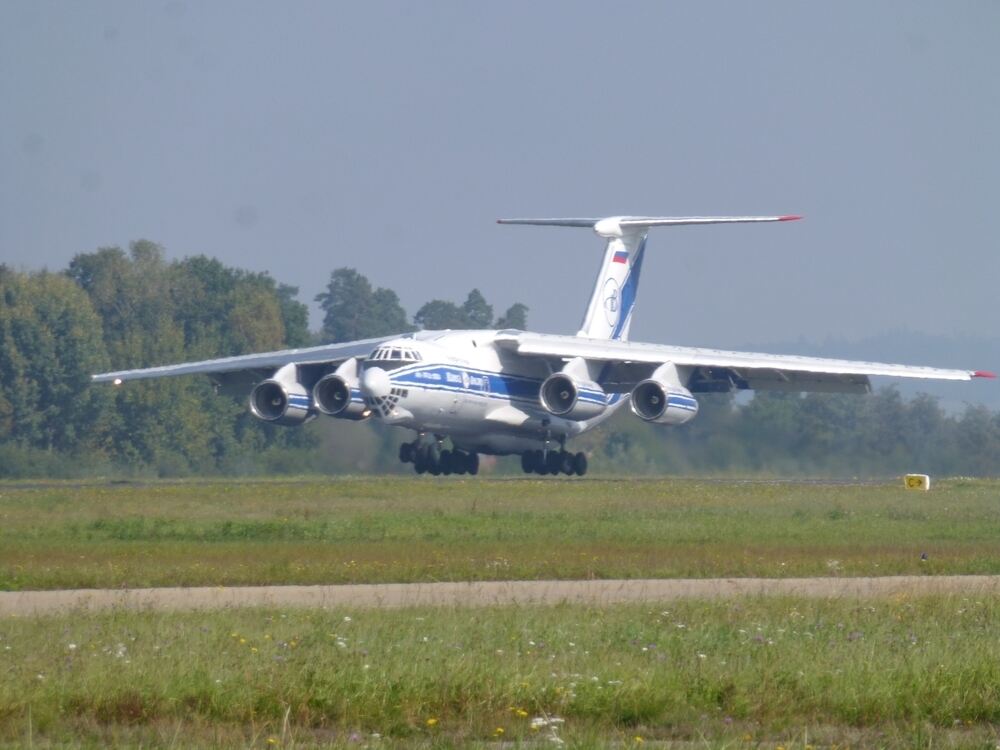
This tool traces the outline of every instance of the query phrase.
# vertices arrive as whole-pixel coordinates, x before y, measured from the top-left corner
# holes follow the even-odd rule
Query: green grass
[[[152,483],[147,485],[0,484],[0,589],[96,587],[567,578],[862,575],[929,573],[1000,573],[1000,481],[964,480],[939,481],[931,493],[908,492],[895,485],[841,485],[718,483],[695,480],[587,480],[389,479],[361,478],[341,480]]]
[[[671,740],[695,741],[697,746],[759,747],[852,744],[894,747],[993,746],[1000,717],[1000,601],[933,596],[913,599],[816,601],[787,598],[746,598],[725,602],[677,602],[669,606],[413,609],[389,611],[237,610],[194,614],[111,613],[0,621],[0,744],[74,741],[80,745],[130,741],[145,746],[303,746],[313,743],[351,744],[351,737],[382,736],[376,746],[495,743],[498,735],[514,743],[556,737],[580,746],[635,745]],[[552,727],[531,730],[532,718],[563,719]]]

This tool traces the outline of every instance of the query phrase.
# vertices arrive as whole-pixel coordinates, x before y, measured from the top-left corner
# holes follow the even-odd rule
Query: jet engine
[[[648,422],[673,425],[681,425],[693,419],[698,413],[698,403],[687,388],[679,384],[680,379],[674,366],[669,364],[660,367],[650,378],[640,382],[633,388],[630,399],[630,408],[635,415]]]
[[[250,393],[249,406],[251,413],[261,420],[284,425],[297,425],[306,421],[311,415],[311,403],[309,395],[305,387],[298,379],[296,365],[286,365],[277,371],[272,377],[257,384]]]
[[[539,393],[539,400],[544,409],[553,415],[576,421],[586,420],[602,414],[606,408],[605,392],[598,384],[589,380],[582,380],[564,371],[549,376],[541,385]]]
[[[354,420],[362,420],[368,418],[371,412],[364,402],[360,394],[357,372],[357,360],[352,358],[344,362],[337,370],[322,377],[315,385],[312,392],[314,404],[320,412],[333,417]]]

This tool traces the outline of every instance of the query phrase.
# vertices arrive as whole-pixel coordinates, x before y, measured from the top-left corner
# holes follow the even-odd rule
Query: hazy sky
[[[336,267],[350,265],[398,293],[410,313],[431,297],[460,300],[475,285],[501,310],[515,300],[527,303],[533,329],[574,333],[591,288],[602,245],[586,230],[498,227],[496,217],[646,214],[802,213],[806,220],[791,224],[653,230],[633,330],[633,339],[707,345],[865,335],[895,329],[987,336],[997,334],[1000,271],[997,235],[1000,196],[1000,2],[539,3],[124,2],[9,2],[0,5],[0,261],[22,268],[63,268],[75,253],[146,237],[164,245],[171,258],[202,252],[298,286],[309,303]]]

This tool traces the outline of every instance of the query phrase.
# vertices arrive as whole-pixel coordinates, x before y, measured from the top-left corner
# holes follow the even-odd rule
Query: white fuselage
[[[374,415],[391,425],[412,429],[418,432],[450,437],[456,446],[467,451],[495,454],[510,454],[543,447],[546,443],[572,437],[595,427],[609,417],[628,400],[625,394],[605,395],[606,410],[598,416],[584,421],[569,420],[550,414],[539,403],[539,386],[552,373],[542,360],[506,356],[494,346],[495,331],[446,331],[442,332],[422,332],[381,344],[379,349],[402,353],[399,359],[367,359],[362,362],[362,385],[357,398],[366,397]],[[372,398],[374,387],[365,393],[365,382],[383,382],[377,398]],[[378,379],[365,375],[376,367],[388,374],[388,384],[378,372]]]

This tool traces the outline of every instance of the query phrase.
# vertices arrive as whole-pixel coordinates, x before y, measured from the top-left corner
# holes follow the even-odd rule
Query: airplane
[[[127,381],[194,374],[208,375],[223,393],[249,394],[249,411],[263,422],[298,426],[321,415],[348,420],[374,419],[415,432],[415,437],[401,444],[398,458],[421,474],[478,474],[480,454],[519,455],[524,473],[583,476],[589,468],[586,453],[567,451],[567,441],[600,425],[627,404],[634,415],[648,423],[681,426],[697,416],[699,405],[696,394],[757,390],[869,393],[871,376],[957,380],[996,377],[989,372],[743,352],[631,342],[629,338],[649,229],[657,227],[795,221],[800,216],[675,217],[620,216],[597,218],[498,220],[499,224],[590,228],[605,242],[604,256],[577,335],[552,335],[513,330],[427,330],[343,343],[96,374],[91,380],[119,385]]]

